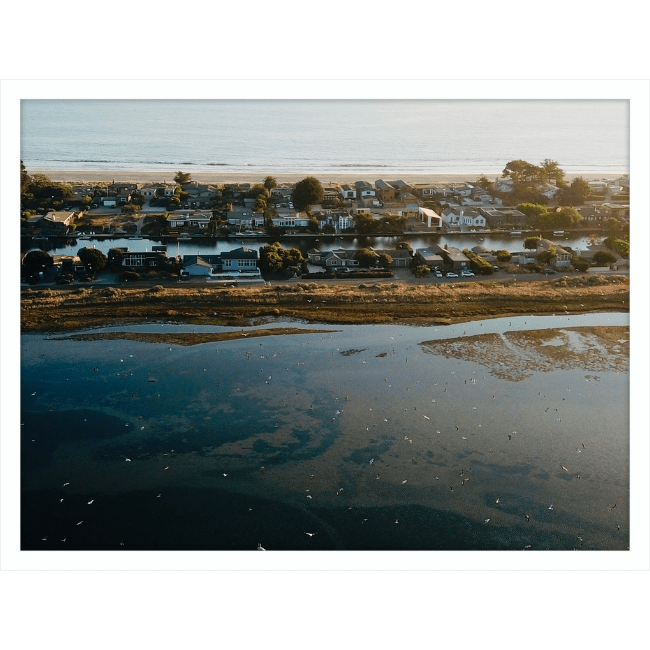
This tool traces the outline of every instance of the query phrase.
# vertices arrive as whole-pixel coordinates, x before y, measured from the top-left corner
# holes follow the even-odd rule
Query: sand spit
[[[508,381],[522,381],[532,376],[534,372],[549,372],[568,369],[582,369],[595,373],[585,375],[585,381],[599,381],[598,372],[627,372],[629,368],[629,327],[595,326],[511,332],[463,337],[441,341],[430,341],[419,344],[424,352],[481,364],[493,375]]]
[[[191,346],[205,343],[273,336],[280,336],[300,334],[331,333],[337,330],[289,328],[273,328],[269,329],[251,330],[235,332],[203,333],[178,333],[174,332],[156,333],[132,332],[102,332],[72,335],[55,339],[60,340],[94,341],[101,340],[131,340],[143,342],[171,345]]]

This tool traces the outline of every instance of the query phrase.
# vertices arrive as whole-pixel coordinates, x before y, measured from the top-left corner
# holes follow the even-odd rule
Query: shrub
[[[127,281],[134,281],[139,280],[140,276],[137,272],[131,271],[124,271],[122,275],[122,280]]]
[[[578,256],[574,256],[571,261],[572,266],[578,271],[583,272],[587,271],[589,269],[590,265],[589,261],[585,259]]]
[[[512,256],[510,252],[506,250],[498,250],[497,249],[496,254],[497,261],[502,262],[508,262],[511,260]]]

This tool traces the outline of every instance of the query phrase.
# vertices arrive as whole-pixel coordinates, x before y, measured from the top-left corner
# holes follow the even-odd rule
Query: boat
[[[520,236],[522,235],[522,231],[511,231],[510,234],[512,236]]]
[[[128,240],[141,240],[144,238],[140,236],[132,236],[128,238],[130,239]]]
[[[564,236],[565,232],[566,231],[560,230],[556,230],[558,231],[553,231],[553,235],[556,236]]]

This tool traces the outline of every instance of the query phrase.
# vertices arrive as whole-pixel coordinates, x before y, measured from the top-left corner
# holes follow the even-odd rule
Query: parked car
[[[493,265],[493,269],[495,273],[496,272],[500,270],[500,267],[496,266],[498,265]]]
[[[447,272],[446,275],[447,278],[457,278],[459,277],[457,273],[453,272]]]
[[[546,275],[556,274],[557,272],[555,269],[551,268],[544,268],[542,272]]]
[[[436,278],[442,278],[443,276],[442,272],[439,270],[435,270],[434,273]]]
[[[465,270],[461,270],[461,277],[474,277],[475,275],[472,271],[463,269]]]

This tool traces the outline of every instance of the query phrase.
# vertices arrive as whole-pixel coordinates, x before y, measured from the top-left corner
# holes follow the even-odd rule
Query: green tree
[[[486,176],[482,176],[476,181],[476,185],[477,185],[487,191],[489,191],[493,189],[494,185],[494,183],[490,181],[489,180]]]
[[[574,205],[583,205],[591,193],[591,189],[587,181],[586,181],[581,177],[576,177],[567,188],[562,191],[559,198],[561,204],[573,206]]]
[[[266,200],[260,195],[256,198],[253,208],[254,212],[261,213],[259,212],[263,213],[266,210],[267,204]]]
[[[588,270],[590,266],[589,261],[583,258],[578,256],[574,256],[571,260],[571,264],[577,271],[584,272]]]
[[[502,262],[508,262],[512,259],[512,255],[509,251],[501,249],[496,251],[496,255],[497,261]]]
[[[121,207],[121,213],[129,215],[133,215],[139,212],[141,207],[136,204],[131,203],[127,204],[126,204]]]
[[[540,239],[541,238],[534,236],[530,236],[532,237],[527,237],[524,241],[524,248],[530,250],[535,250]]]
[[[550,250],[543,251],[538,254],[535,259],[539,264],[546,265],[550,264],[555,257],[556,250],[552,249],[548,249]]]
[[[308,226],[308,230],[313,233],[315,233],[319,232],[319,223],[318,219],[314,216],[311,216],[309,220]]]
[[[358,261],[361,267],[371,267],[375,265],[377,257],[376,253],[372,250],[368,248],[363,248],[356,251],[354,255],[354,259]]]
[[[415,267],[412,271],[415,276],[419,278],[423,277],[427,277],[430,273],[430,268],[426,265],[422,264]]]
[[[274,242],[260,248],[260,253],[259,266],[262,271],[269,272],[279,272],[291,266],[299,266],[305,259],[300,250],[294,247],[288,250],[283,248],[279,242]]]
[[[366,235],[376,232],[377,228],[377,223],[373,217],[370,214],[362,213],[357,215],[356,215],[354,219],[355,229],[357,233]]]
[[[400,241],[396,246],[397,251],[398,250],[404,250],[408,251],[410,256],[413,256],[413,250],[411,246],[408,241]]]
[[[503,178],[512,178],[516,190],[532,186],[539,183],[542,172],[541,168],[521,159],[518,159],[507,163],[502,173]]]
[[[184,185],[191,182],[191,174],[178,171],[176,175],[174,176],[174,180],[177,184],[182,185]]]
[[[593,256],[593,260],[596,266],[607,266],[611,264],[615,263],[617,258],[613,254],[606,251],[597,251]]]
[[[541,164],[541,172],[543,180],[547,182],[555,181],[557,183],[563,181],[564,175],[564,171],[561,169],[556,161],[545,159]]]
[[[517,206],[517,210],[518,210],[534,221],[540,217],[548,215],[548,210],[546,206],[536,203],[522,203]]]
[[[23,259],[22,266],[22,275],[29,276],[44,271],[53,265],[53,259],[51,255],[45,251],[39,250],[34,250],[27,253]]]
[[[277,181],[274,177],[270,176],[267,176],[264,180],[263,184],[264,186],[269,192],[278,185]]]
[[[378,265],[385,269],[390,268],[393,262],[393,257],[386,253],[380,253],[377,260]]]
[[[300,211],[308,208],[313,205],[320,203],[323,199],[324,193],[323,187],[319,180],[314,177],[307,177],[297,183],[293,191],[292,196],[293,203],[296,209]]]
[[[80,249],[77,254],[81,261],[89,270],[93,275],[103,269],[107,263],[107,257],[100,251],[94,248],[85,247]]]

